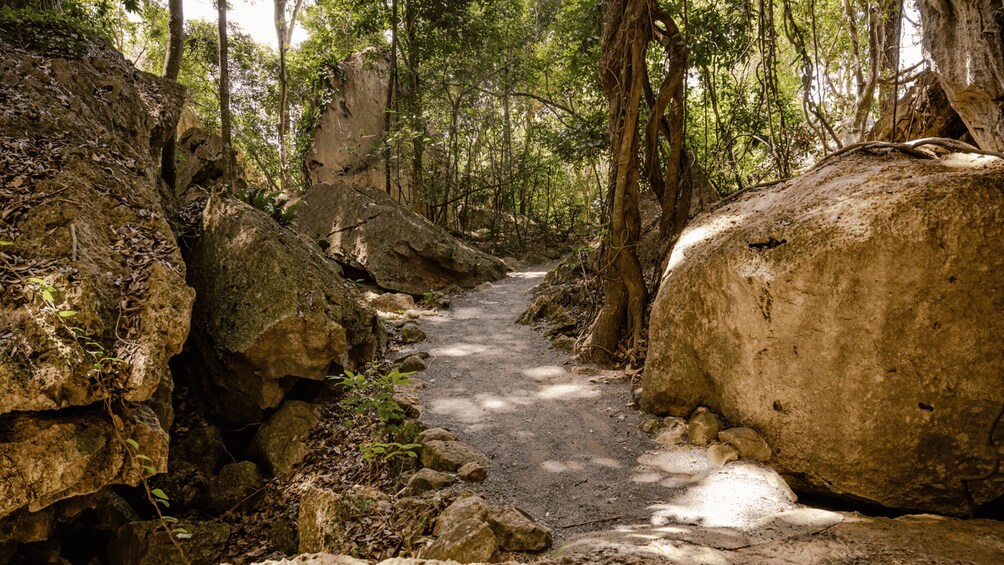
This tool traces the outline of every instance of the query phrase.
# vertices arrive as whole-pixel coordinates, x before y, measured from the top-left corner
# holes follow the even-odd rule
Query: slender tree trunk
[[[398,0],[392,0],[391,7],[391,31],[390,62],[388,84],[385,108],[384,136],[385,140],[384,156],[385,178],[385,189],[388,194],[392,194],[392,167],[391,163],[392,155],[390,137],[394,123],[397,92],[398,65],[397,61],[398,39]]]
[[[643,314],[646,292],[642,271],[636,250],[641,226],[638,204],[638,164],[640,106],[644,87],[646,50],[652,35],[650,0],[610,0],[605,16],[600,71],[602,85],[609,104],[608,128],[611,146],[611,159],[608,180],[607,205],[609,211],[609,222],[600,255],[600,268],[604,289],[604,302],[590,330],[584,355],[597,363],[608,364],[615,358],[622,333],[628,337],[628,353],[633,356],[642,345]]]
[[[279,112],[279,121],[277,126],[278,142],[278,151],[282,191],[288,193],[292,190],[293,182],[289,161],[289,137],[290,125],[289,121],[288,82],[287,56],[294,28],[302,0],[295,0],[289,21],[286,17],[287,7],[287,0],[274,0],[274,22],[277,36],[279,59],[279,85],[280,89]]]
[[[169,0],[168,43],[164,66],[164,77],[176,81],[180,73],[184,44],[184,29],[183,0]],[[167,140],[162,150],[161,163],[161,177],[172,191],[176,189],[176,141],[177,131],[173,131]]]
[[[219,50],[218,54],[220,73],[219,95],[221,124],[221,133],[223,149],[224,174],[223,179],[224,183],[229,183],[233,181],[234,167],[232,158],[231,119],[230,103],[228,42],[227,21],[227,0],[217,0],[218,17]]]

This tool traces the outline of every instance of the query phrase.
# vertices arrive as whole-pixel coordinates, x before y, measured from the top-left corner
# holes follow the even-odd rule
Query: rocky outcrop
[[[327,375],[353,370],[371,360],[382,348],[384,333],[374,312],[360,303],[361,297],[353,285],[342,278],[334,265],[308,246],[293,232],[278,225],[265,214],[237,200],[211,198],[203,215],[202,232],[189,255],[190,279],[198,294],[193,317],[198,332],[199,346],[210,370],[209,399],[216,401],[218,414],[234,423],[259,420],[263,410],[276,407],[297,379],[323,380]]]
[[[960,514],[967,510],[960,477],[979,475],[991,467],[994,455],[987,438],[1004,398],[1000,369],[1004,364],[1004,307],[1004,167],[994,159],[955,155],[931,162],[894,155],[858,156],[829,161],[794,181],[743,195],[694,221],[681,236],[672,253],[652,310],[648,360],[643,379],[642,405],[646,411],[687,417],[699,404],[712,408],[731,424],[757,430],[774,451],[769,462],[798,488],[837,494],[894,507]],[[1004,477],[972,484],[978,504],[1004,494]]]
[[[330,98],[317,123],[313,141],[306,156],[307,167],[312,184],[336,184],[366,187],[383,190],[386,184],[384,162],[380,150],[386,126],[386,108],[389,79],[389,58],[374,48],[353,54],[326,77]],[[400,196],[400,183],[393,183]]]
[[[38,27],[30,22],[0,31],[0,257],[0,462],[0,547],[7,539],[27,539],[18,524],[42,523],[34,519],[55,502],[96,492],[110,484],[137,484],[144,472],[125,441],[133,439],[157,471],[165,469],[172,383],[167,361],[184,345],[194,293],[185,285],[185,270],[162,204],[156,176],[161,144],[178,117],[183,94],[179,85],[138,71],[109,46],[59,31],[59,25]]]
[[[350,268],[368,273],[378,285],[386,289],[416,295],[455,284],[465,288],[471,288],[481,283],[500,279],[507,270],[504,263],[459,241],[444,230],[392,200],[386,193],[376,190],[346,185],[317,184],[303,196],[295,224],[299,231],[322,248],[327,256]]]
[[[923,24],[923,42],[925,51],[933,62],[933,68],[952,105],[965,122],[978,145],[987,150],[1004,151],[1004,52],[1004,11],[995,0],[920,0],[918,4]]]

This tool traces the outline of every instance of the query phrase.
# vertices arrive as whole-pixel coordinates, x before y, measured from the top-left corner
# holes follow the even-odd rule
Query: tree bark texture
[[[227,5],[226,0],[217,0],[218,16],[219,51],[219,93],[221,124],[221,134],[224,156],[224,183],[232,182],[233,177],[230,100],[229,77],[229,67],[227,20]]]

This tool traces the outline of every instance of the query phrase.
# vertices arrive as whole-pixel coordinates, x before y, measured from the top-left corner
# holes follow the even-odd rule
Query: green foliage
[[[281,225],[288,226],[292,224],[296,211],[302,202],[289,205],[288,200],[281,192],[268,190],[251,186],[237,192],[236,198],[267,214]]]
[[[80,58],[86,53],[88,44],[97,37],[96,30],[90,20],[91,16],[79,3],[68,3],[63,10],[44,10],[30,6],[20,8],[7,5],[0,6],[0,41],[37,51],[52,56],[59,56],[69,58]]]
[[[404,420],[405,413],[400,404],[393,399],[394,387],[407,385],[413,382],[406,378],[412,373],[402,373],[395,369],[385,375],[375,374],[372,368],[368,372],[354,373],[348,370],[341,376],[332,376],[328,379],[338,379],[347,397],[340,401],[342,405],[352,409],[356,414],[373,416],[383,423],[394,425]]]
[[[422,444],[412,443],[405,444],[393,442],[372,442],[361,444],[359,448],[364,460],[368,462],[373,462],[378,459],[385,461],[391,461],[395,459],[417,459],[419,450]]]

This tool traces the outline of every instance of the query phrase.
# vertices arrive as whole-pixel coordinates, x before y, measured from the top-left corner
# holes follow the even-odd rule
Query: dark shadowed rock
[[[308,448],[306,441],[310,432],[320,421],[319,408],[303,401],[286,401],[259,430],[252,441],[251,450],[274,476],[286,475],[306,455]]]
[[[173,565],[184,562],[177,548],[159,520],[130,523],[119,529],[109,543],[109,562],[113,565]],[[175,537],[187,560],[193,565],[211,565],[219,562],[232,530],[228,524],[212,521],[182,521],[176,525],[188,532],[181,538]]]
[[[210,369],[208,388],[221,416],[234,423],[256,421],[263,410],[278,406],[288,389],[299,379],[321,380],[344,369],[354,370],[374,358],[381,349],[385,336],[374,311],[360,303],[361,298],[355,287],[341,277],[336,269],[314,249],[309,249],[295,233],[280,226],[262,212],[234,199],[212,198],[203,215],[203,230],[190,255],[190,279],[198,293],[194,315],[197,324],[200,350]]]

